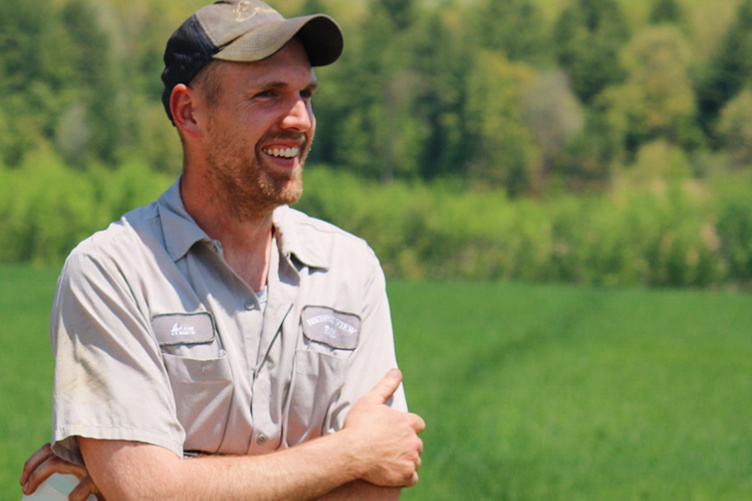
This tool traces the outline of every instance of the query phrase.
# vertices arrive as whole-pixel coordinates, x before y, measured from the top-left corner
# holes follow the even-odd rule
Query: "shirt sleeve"
[[[65,264],[57,288],[51,316],[51,342],[55,363],[53,392],[52,445],[55,453],[66,460],[83,464],[76,437],[144,442],[164,447],[182,457],[182,449],[185,433],[176,416],[174,397],[162,361],[159,347],[152,335],[149,313],[141,310],[126,279],[115,264],[104,259],[95,259],[89,254],[74,251]]]
[[[344,427],[344,421],[350,409],[358,399],[373,388],[386,374],[389,370],[398,367],[396,358],[393,331],[384,274],[376,255],[371,250],[369,263],[366,267],[365,284],[362,304],[360,341],[354,351],[344,385],[337,401],[333,404],[329,414],[328,432],[338,431]],[[407,403],[402,383],[387,404],[400,411],[407,411]]]

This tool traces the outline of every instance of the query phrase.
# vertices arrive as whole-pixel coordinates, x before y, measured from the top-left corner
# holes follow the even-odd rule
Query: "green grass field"
[[[390,290],[398,349],[411,408],[428,422],[420,486],[405,493],[405,500],[752,500],[752,295],[714,292],[621,290],[512,284],[392,282]],[[0,265],[1,373],[0,438],[0,499],[18,500],[21,496],[17,481],[23,459],[49,437],[52,362],[48,344],[47,321],[57,271]]]

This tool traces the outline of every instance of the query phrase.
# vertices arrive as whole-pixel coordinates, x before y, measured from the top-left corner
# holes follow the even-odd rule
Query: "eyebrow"
[[[263,84],[259,86],[260,88],[271,89],[285,89],[290,87],[289,83],[280,81],[276,82],[274,81]],[[309,83],[309,84],[304,87],[304,89],[314,90],[318,88],[318,81],[314,77]]]

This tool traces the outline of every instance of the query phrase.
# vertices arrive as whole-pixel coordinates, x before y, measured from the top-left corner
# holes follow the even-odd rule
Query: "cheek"
[[[309,139],[309,141],[312,140],[315,134],[316,128],[317,122],[316,124],[316,119],[313,113],[309,110],[309,114],[311,126],[309,130],[307,132]]]

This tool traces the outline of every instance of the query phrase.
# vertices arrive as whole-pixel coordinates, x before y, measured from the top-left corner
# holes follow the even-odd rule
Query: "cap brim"
[[[321,14],[284,19],[276,23],[266,23],[257,29],[248,32],[223,47],[214,55],[214,59],[241,62],[251,62],[263,60],[273,55],[283,48],[291,39],[297,36],[305,48],[312,66],[324,66],[335,62],[341,55],[343,48],[343,35],[337,23],[331,17]]]

